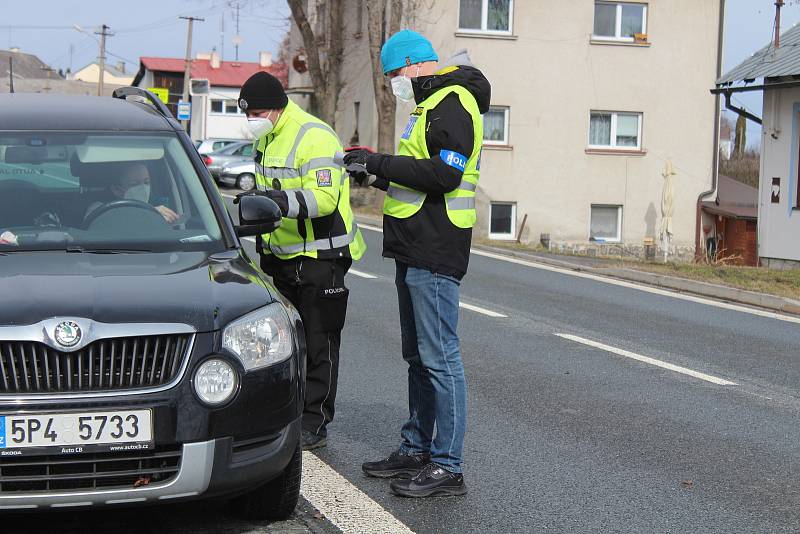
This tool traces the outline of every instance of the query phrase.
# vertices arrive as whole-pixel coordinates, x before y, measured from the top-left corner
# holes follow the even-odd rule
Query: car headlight
[[[223,332],[223,346],[239,357],[246,371],[253,370],[268,366],[285,360],[291,356],[293,349],[292,327],[285,309],[281,303],[275,302],[248,314],[228,325]]]
[[[224,360],[217,358],[211,358],[202,363],[195,373],[193,382],[195,391],[199,398],[208,405],[219,405],[228,401],[235,394],[238,384],[238,376],[236,371],[233,366]]]

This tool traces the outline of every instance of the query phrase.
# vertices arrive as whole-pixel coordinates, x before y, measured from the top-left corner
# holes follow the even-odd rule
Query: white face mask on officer
[[[271,110],[266,117],[248,117],[248,131],[257,139],[272,132],[274,128],[274,124],[270,117],[272,113]]]
[[[404,74],[391,78],[391,83],[393,94],[399,99],[406,102],[412,101],[414,98],[414,92],[411,78]],[[419,72],[421,65],[417,64],[417,73],[415,77],[419,77]]]

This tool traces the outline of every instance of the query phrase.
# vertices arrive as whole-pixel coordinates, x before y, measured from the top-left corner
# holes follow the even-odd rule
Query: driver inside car
[[[141,162],[131,162],[123,165],[106,192],[105,198],[90,205],[86,212],[86,216],[99,207],[107,203],[119,200],[132,200],[149,203],[150,197],[150,176],[147,166]],[[179,215],[167,206],[159,205],[154,207],[162,216],[167,223],[171,224],[179,219]]]

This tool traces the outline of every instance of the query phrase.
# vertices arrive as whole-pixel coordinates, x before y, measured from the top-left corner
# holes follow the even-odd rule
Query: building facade
[[[646,2],[510,0],[416,0],[414,13],[407,13],[403,25],[428,36],[443,61],[460,49],[467,49],[474,64],[484,72],[492,84],[492,109],[484,116],[484,146],[479,193],[480,208],[477,237],[539,242],[543,234],[549,234],[551,248],[602,249],[604,244],[639,251],[646,237],[657,237],[661,218],[662,171],[669,160],[676,170],[673,244],[679,253],[693,254],[696,239],[699,196],[712,188],[716,147],[716,98],[707,91],[718,75],[721,0],[651,0]],[[360,144],[375,145],[376,119],[366,34],[366,13],[350,3],[345,20],[361,24],[361,31],[347,31],[344,93],[336,126],[345,144],[354,131],[357,108]],[[400,104],[397,111],[397,136],[413,106]],[[306,75],[290,74],[290,86],[307,84]]]
[[[132,84],[136,72],[127,72],[124,61],[119,61],[114,64],[105,63],[104,83],[120,86],[127,86]],[[99,77],[100,69],[99,64],[96,60],[73,73],[69,78],[79,81],[96,84],[99,83]]]

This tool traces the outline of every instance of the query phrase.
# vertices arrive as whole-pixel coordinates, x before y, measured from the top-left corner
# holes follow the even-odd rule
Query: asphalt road
[[[330,427],[329,445],[316,455],[413,531],[421,533],[518,532],[797,532],[800,528],[800,464],[800,432],[795,425],[800,411],[800,324],[473,254],[462,288],[462,302],[474,308],[461,310],[459,329],[469,388],[469,419],[465,453],[465,474],[470,493],[464,498],[409,500],[391,496],[386,481],[365,478],[360,471],[362,461],[382,458],[397,446],[399,429],[406,415],[406,367],[401,357],[393,262],[381,258],[381,233],[364,230],[369,251],[347,278],[351,294],[343,345],[336,419]],[[79,525],[94,525],[97,532],[310,532],[331,530],[305,500],[295,520],[265,526],[233,522],[222,507],[193,505],[136,512],[77,514]],[[26,532],[45,532],[34,527],[47,521],[37,516]],[[371,532],[374,525],[365,524],[354,532]],[[161,521],[173,528],[153,529]]]

